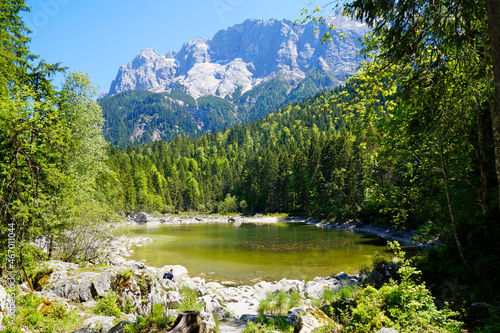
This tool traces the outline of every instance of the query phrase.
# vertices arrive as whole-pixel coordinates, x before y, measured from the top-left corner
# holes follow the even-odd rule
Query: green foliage
[[[127,91],[111,96],[99,99],[106,120],[105,137],[112,145],[123,146],[131,144],[141,144],[151,142],[155,130],[159,133],[162,140],[171,141],[178,135],[196,137],[208,132],[221,131],[234,125],[261,119],[271,112],[289,103],[302,100],[324,89],[330,89],[339,83],[333,76],[318,69],[314,69],[306,73],[306,78],[299,80],[291,80],[281,75],[259,85],[241,95],[241,88],[234,93],[233,97],[225,96],[203,96],[196,100],[185,91],[185,87],[177,86],[168,93],[154,93],[141,90]],[[141,135],[133,136],[135,129],[137,134],[142,131]]]
[[[163,304],[157,304],[159,303],[153,305],[153,309],[151,314],[146,317],[137,317],[136,321],[132,324],[127,325],[127,330],[132,333],[141,333],[152,332],[158,330],[162,330],[171,328],[175,322],[175,318],[171,317],[167,317],[165,314],[165,309]]]
[[[123,302],[122,309],[121,309],[123,313],[127,314],[131,314],[135,312],[136,311],[136,307],[134,306],[133,302],[130,298],[126,298]]]
[[[181,295],[181,303],[177,308],[180,312],[185,311],[200,311],[205,307],[205,303],[203,302],[198,302],[196,289],[192,289],[186,286],[181,286],[180,290],[179,291]]]
[[[238,211],[238,207],[236,199],[236,197],[232,196],[228,193],[225,198],[224,201],[219,204],[218,208],[218,212],[221,213],[234,213]]]
[[[354,305],[343,312],[343,318],[348,332],[372,332],[384,327],[393,327],[400,332],[460,332],[461,323],[454,319],[458,314],[448,309],[439,310],[436,306],[430,292],[423,283],[417,283],[414,278],[421,273],[411,266],[411,261],[405,258],[405,254],[397,242],[390,245],[396,256],[395,260],[401,267],[399,271],[401,282],[392,281],[378,290],[370,286],[364,288],[354,294]]]
[[[276,293],[267,293],[266,298],[262,299],[259,303],[258,311],[262,316],[266,315],[271,315],[275,316],[286,315],[289,309],[300,305],[301,298],[300,293],[296,291],[292,291],[289,293],[280,290]]]
[[[109,293],[98,300],[96,305],[93,309],[93,310],[96,314],[100,314],[108,316],[120,317],[121,315],[121,311],[117,303],[118,297],[117,295],[113,293]]]
[[[16,301],[17,311],[13,323],[7,322],[5,324],[7,328],[5,332],[12,333],[17,333],[22,332],[27,329],[33,332],[47,333],[72,332],[81,324],[81,319],[74,310],[67,310],[63,304],[50,302],[32,294],[27,294],[19,297]]]
[[[157,142],[140,147],[130,147],[125,150],[109,148],[109,167],[115,175],[122,176],[100,182],[100,188],[122,188],[124,195],[113,200],[114,205],[136,211],[140,210],[151,211],[164,209],[165,212],[199,210],[210,212],[235,212],[239,210],[245,213],[264,212],[289,212],[322,214],[334,218],[354,218],[361,215],[364,197],[364,177],[369,171],[361,149],[363,140],[345,131],[336,131],[343,128],[342,111],[333,104],[327,104],[329,93],[322,93],[302,102],[286,106],[258,122],[235,126],[223,133],[206,134],[199,138],[176,137],[171,143]],[[338,94],[343,90],[339,87],[334,94]]]
[[[294,325],[289,321],[288,317],[284,316],[277,316],[269,317],[259,314],[256,319],[255,323],[249,321],[244,331],[246,333],[272,333],[277,331],[291,333],[294,329]]]

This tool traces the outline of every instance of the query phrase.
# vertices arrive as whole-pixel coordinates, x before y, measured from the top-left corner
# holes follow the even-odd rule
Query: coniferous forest
[[[105,142],[103,114],[88,76],[67,70],[60,64],[49,64],[33,55],[29,48],[30,37],[20,15],[27,8],[23,0],[1,1],[0,94],[0,165],[1,262],[3,278],[18,267],[17,282],[31,281],[39,261],[55,258],[71,261],[93,258],[92,250],[70,247],[91,234],[98,238],[102,224],[142,211],[154,214],[179,214],[184,212],[222,214],[286,213],[293,216],[311,216],[331,222],[356,221],[415,231],[422,240],[438,239],[438,245],[416,254],[411,265],[401,257],[403,283],[376,291],[364,289],[354,299],[356,307],[346,308],[335,318],[349,318],[360,326],[347,326],[346,332],[369,332],[390,317],[403,332],[446,331],[460,331],[447,321],[426,323],[407,314],[417,310],[428,315],[436,311],[429,293],[413,288],[415,281],[425,281],[431,292],[439,293],[445,281],[456,281],[449,298],[453,314],[449,315],[473,331],[492,332],[499,330],[498,290],[500,274],[500,190],[500,27],[500,8],[496,1],[395,1],[354,0],[343,5],[345,14],[364,22],[374,29],[364,42],[367,61],[347,83],[297,102],[286,104],[257,120],[226,124],[221,122],[202,135],[183,110],[144,110],[151,113],[162,112],[169,121],[170,140],[123,146],[130,134],[124,124],[118,125],[115,142]],[[158,97],[153,93],[133,91],[119,96],[123,108]],[[50,83],[54,74],[66,71],[66,81],[59,90]],[[303,12],[303,21],[322,20],[320,8]],[[374,317],[369,314],[372,304],[380,304]],[[409,278],[417,268],[423,274],[414,280]],[[270,105],[281,105],[282,100],[265,102]],[[393,304],[404,304],[396,309],[386,310]],[[187,129],[182,133],[175,132],[180,125]],[[471,304],[487,304],[479,309]],[[112,121],[123,122],[117,115]]]

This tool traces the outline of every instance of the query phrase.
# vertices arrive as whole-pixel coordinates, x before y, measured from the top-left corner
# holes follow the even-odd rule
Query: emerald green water
[[[208,281],[232,281],[238,284],[252,284],[260,280],[277,281],[283,278],[294,279],[313,278],[317,276],[327,276],[341,272],[355,273],[362,267],[371,265],[371,258],[376,251],[383,253],[386,249],[386,242],[373,236],[346,231],[319,228],[312,226],[296,224],[244,224],[238,227],[228,224],[216,224],[184,225],[162,225],[153,227],[139,226],[132,231],[135,236],[151,237],[154,241],[142,247],[135,247],[131,259],[144,260],[149,266],[160,267],[167,265],[181,265],[187,268],[190,276],[201,276]]]

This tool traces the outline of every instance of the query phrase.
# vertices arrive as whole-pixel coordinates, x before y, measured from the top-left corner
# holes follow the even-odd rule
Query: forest
[[[231,214],[280,213],[321,218],[330,221],[359,221],[417,231],[422,240],[439,238],[439,245],[417,255],[413,260],[432,292],[439,292],[442,281],[453,281],[463,287],[448,298],[466,324],[485,332],[494,332],[499,329],[498,286],[500,274],[499,258],[500,100],[500,6],[494,1],[420,1],[354,0],[344,5],[344,13],[373,26],[372,34],[366,37],[364,54],[369,59],[345,85],[319,93],[302,101],[285,105],[261,119],[199,136],[173,135],[171,140],[121,147],[104,141],[102,108],[95,100],[96,92],[87,76],[38,59],[29,49],[29,34],[19,14],[28,9],[23,1],[1,1],[0,96],[0,199],[2,253],[0,260],[3,274],[18,267],[21,273],[17,278],[28,280],[38,261],[53,258],[59,244],[71,243],[73,234],[98,233],[101,225],[129,213],[173,214],[187,212]],[[55,88],[50,81],[54,74],[66,70],[66,79],[61,89]],[[323,20],[321,8],[303,12],[303,20]],[[69,249],[65,258],[71,261],[86,255]],[[472,304],[489,304],[477,311]],[[326,43],[333,31],[322,36]],[[145,93],[135,92],[145,98],[154,98]],[[177,122],[188,121],[185,113]],[[36,243],[41,240],[45,244],[43,250]],[[16,252],[8,245],[16,243]]]

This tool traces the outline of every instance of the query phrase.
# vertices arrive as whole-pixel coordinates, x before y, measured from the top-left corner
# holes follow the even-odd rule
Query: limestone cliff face
[[[365,25],[340,16],[327,18],[327,22],[335,27],[332,33],[333,42],[321,44],[320,37],[327,28],[321,27],[318,35],[313,32],[319,26],[312,22],[305,25],[296,25],[290,20],[249,20],[216,33],[211,40],[197,39],[185,43],[179,52],[169,51],[165,56],[151,49],[142,50],[129,64],[121,66],[116,77],[112,82],[108,95],[113,95],[123,91],[140,89],[158,92],[167,91],[175,87],[180,87],[196,99],[201,96],[214,95],[222,97],[231,96],[238,88],[238,93],[248,91],[257,85],[274,77],[279,73],[290,78],[302,78],[312,69],[322,70],[333,75],[341,82],[354,73],[356,68],[362,60],[358,54],[361,47],[359,39],[368,33],[368,29]]]

